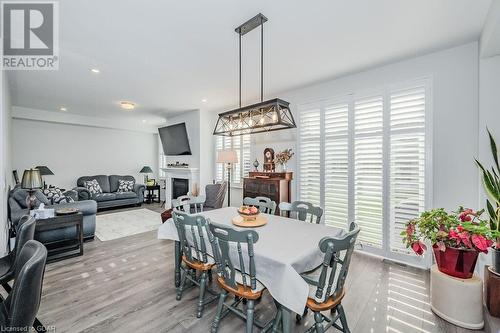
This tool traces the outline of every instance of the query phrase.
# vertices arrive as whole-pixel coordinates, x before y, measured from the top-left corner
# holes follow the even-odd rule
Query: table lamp
[[[36,198],[34,194],[36,190],[42,188],[42,180],[40,170],[31,168],[33,169],[28,169],[24,171],[21,183],[21,188],[28,190],[28,195],[26,199],[26,205],[30,211],[35,204]]]
[[[144,184],[147,185],[148,179],[148,174],[152,174],[153,172],[153,170],[148,166],[143,166],[139,173],[144,173]]]
[[[227,164],[228,184],[227,189],[228,187],[228,208],[230,205],[230,194],[231,174],[232,164],[238,163],[238,158],[237,151],[235,150],[219,150],[217,156],[217,163],[222,163]]]
[[[40,171],[40,175],[43,176],[54,175],[54,173],[46,166],[36,166],[35,169],[38,169]],[[47,186],[45,180],[44,181],[42,176],[43,183],[43,187],[44,189],[48,187]]]

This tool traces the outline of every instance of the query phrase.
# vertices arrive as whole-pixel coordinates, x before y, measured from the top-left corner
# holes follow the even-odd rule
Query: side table
[[[146,185],[147,194],[145,198],[145,202],[149,204],[150,203],[155,203],[153,202],[160,203],[160,185],[158,184],[155,185],[151,185],[151,186]],[[157,191],[157,196],[155,195],[155,191]],[[158,199],[156,200],[155,201],[155,196]]]
[[[462,279],[453,277],[443,273],[438,270],[437,265],[433,265],[431,269],[431,281],[430,292],[431,308],[434,313],[445,320],[455,325],[470,329],[482,329],[484,325],[483,313],[482,280],[476,275],[469,279]]]
[[[83,255],[83,214],[80,212],[66,215],[56,215],[55,217],[46,219],[40,219],[36,220],[35,234],[35,238],[37,241],[37,233],[42,231],[55,230],[70,227],[76,227],[76,235],[74,239],[49,242],[41,242],[47,247],[48,253],[47,263],[48,263],[72,257]]]

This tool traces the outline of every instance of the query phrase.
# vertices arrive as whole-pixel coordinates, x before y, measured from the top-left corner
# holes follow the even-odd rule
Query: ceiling
[[[167,114],[196,109],[221,110],[238,105],[238,35],[234,32],[234,28],[261,11],[270,20],[264,25],[265,53],[265,96],[270,98],[283,91],[409,57],[479,39],[491,0],[376,0],[318,0],[313,2],[297,0],[250,1],[236,0],[188,1],[74,0],[60,2],[60,67],[58,71],[14,71],[9,73],[13,105],[59,112],[60,107],[65,106],[68,113],[109,118],[118,116],[135,118],[152,123],[157,122]],[[243,99],[247,102],[257,102],[259,90],[259,33],[255,31],[243,36]],[[120,100],[130,100],[138,105],[134,111],[123,111],[119,106]],[[90,68],[99,68],[100,74],[91,73]]]

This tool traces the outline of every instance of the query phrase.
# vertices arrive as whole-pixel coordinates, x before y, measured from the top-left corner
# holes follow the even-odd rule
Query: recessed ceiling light
[[[148,121],[144,119],[143,118],[142,123],[146,123]]]
[[[97,74],[100,73],[100,70],[96,68],[92,68],[91,71],[92,72]]]
[[[207,102],[207,99],[203,99],[201,100],[203,103]]]
[[[133,102],[125,101],[121,101],[120,104],[121,108],[125,109],[126,110],[133,110],[135,108],[135,104]]]
[[[60,109],[59,110],[64,112],[68,110],[67,109],[66,107],[60,107]]]

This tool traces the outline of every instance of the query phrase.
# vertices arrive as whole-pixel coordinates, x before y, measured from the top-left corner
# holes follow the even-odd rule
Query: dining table
[[[256,277],[267,289],[270,294],[279,305],[282,312],[282,320],[283,332],[291,332],[292,320],[292,313],[302,314],[306,304],[309,292],[309,286],[300,274],[314,269],[321,265],[324,257],[318,246],[320,240],[326,237],[340,237],[345,231],[341,229],[322,224],[315,224],[277,215],[261,214],[268,221],[264,226],[248,228],[239,227],[232,224],[232,219],[238,215],[237,207],[225,207],[223,208],[197,213],[204,216],[210,222],[232,227],[237,230],[254,229],[259,235],[259,239],[254,245],[254,250],[256,270]],[[177,231],[173,220],[169,219],[158,228],[158,239],[173,240],[175,245],[175,284],[177,288],[180,283],[181,248]]]

